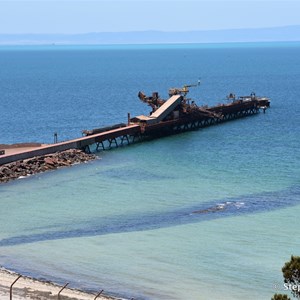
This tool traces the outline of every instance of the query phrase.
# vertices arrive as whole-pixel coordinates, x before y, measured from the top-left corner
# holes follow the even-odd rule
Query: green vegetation
[[[300,298],[300,256],[291,256],[291,260],[285,263],[285,264],[282,269],[284,280],[284,289],[291,292],[294,297],[299,298]],[[272,298],[271,300],[291,300],[287,295],[281,294],[275,294]]]
[[[280,294],[276,294],[270,299],[273,300],[292,300],[286,295]]]
[[[298,256],[291,256],[291,260],[290,261],[285,263],[284,267],[282,269],[285,285],[284,283],[285,288],[288,288],[292,293],[294,297],[299,298],[300,298],[300,257]]]

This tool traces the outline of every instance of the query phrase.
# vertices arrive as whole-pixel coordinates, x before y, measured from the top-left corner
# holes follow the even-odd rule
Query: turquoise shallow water
[[[300,210],[299,157],[299,84],[300,72],[299,45],[256,45],[247,47],[201,46],[130,47],[125,49],[86,48],[58,49],[0,49],[1,128],[7,128],[1,134],[0,143],[34,140],[51,143],[53,132],[58,131],[60,140],[79,136],[82,129],[102,126],[126,120],[128,110],[133,114],[148,113],[148,108],[138,101],[136,95],[139,89],[149,93],[156,89],[165,95],[168,87],[192,82],[202,77],[202,86],[190,93],[201,103],[215,103],[223,101],[225,95],[232,91],[241,94],[255,92],[272,98],[272,107],[267,113],[188,133],[100,153],[98,160],[69,168],[33,176],[0,186],[0,265],[31,275],[63,283],[69,281],[73,287],[95,290],[103,289],[112,294],[135,299],[270,299],[275,292],[274,284],[282,282],[281,267],[291,254],[297,255],[299,251],[298,215]],[[226,209],[217,213],[199,214],[193,212],[223,204]]]

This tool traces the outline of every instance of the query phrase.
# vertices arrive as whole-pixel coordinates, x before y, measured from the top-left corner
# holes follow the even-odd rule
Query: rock
[[[4,174],[9,175],[13,174],[13,171],[8,167],[4,167],[2,170],[2,171]]]
[[[44,160],[44,162],[50,165],[54,166],[55,164],[54,160],[50,157],[46,157]]]
[[[96,159],[96,156],[92,154],[87,154],[80,150],[75,149],[71,149],[65,151],[54,153],[14,162],[0,166],[0,183],[6,182],[10,180],[18,178],[21,176],[26,176],[30,174],[34,174],[62,167],[70,166],[74,164],[85,162],[91,160]]]

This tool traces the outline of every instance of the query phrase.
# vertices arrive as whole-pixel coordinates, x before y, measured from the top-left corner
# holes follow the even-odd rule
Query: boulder
[[[21,176],[26,176],[30,174],[34,174],[62,167],[70,166],[74,164],[80,163],[96,159],[96,156],[92,154],[87,154],[81,150],[75,149],[72,149],[64,151],[46,155],[18,161],[7,164],[0,167],[0,183],[6,182],[10,180],[18,178]]]

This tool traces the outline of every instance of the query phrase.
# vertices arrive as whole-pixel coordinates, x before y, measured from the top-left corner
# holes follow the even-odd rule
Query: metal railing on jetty
[[[182,132],[193,130],[210,126],[241,118],[259,113],[261,106],[258,101],[250,101],[248,102],[238,102],[228,105],[220,105],[206,109],[209,113],[210,112],[216,113],[213,115],[198,113],[196,113],[189,115],[176,119],[169,120],[155,124],[146,126],[144,128],[144,134],[142,135],[160,136],[172,134],[176,134]]]
[[[253,93],[249,96],[244,96],[237,99],[235,97],[230,97],[231,102],[210,107],[204,106],[197,106],[194,101],[190,101],[186,97],[189,85],[181,89],[170,89],[169,93],[170,97],[168,100],[162,100],[157,93],[153,93],[151,97],[147,97],[140,91],[139,98],[144,102],[151,106],[152,110],[151,114],[147,116],[142,115],[131,118],[128,113],[128,124],[122,123],[107,127],[83,131],[84,136],[76,139],[44,146],[36,149],[12,155],[0,155],[0,165],[10,162],[70,149],[81,149],[87,152],[91,151],[90,146],[96,144],[96,151],[110,149],[114,147],[118,147],[150,139],[197,129],[218,124],[232,120],[256,114],[261,110],[265,111],[270,105],[270,99],[265,97],[258,97]]]
[[[171,95],[170,99],[166,101],[160,101],[161,105],[147,117],[143,115],[132,118],[128,117],[128,125],[123,123],[114,125],[110,127],[95,129],[82,132],[87,136],[95,136],[96,147],[96,151],[109,149],[137,142],[174,134],[206,127],[241,118],[259,113],[261,108],[265,113],[266,108],[270,106],[270,100],[267,98],[260,98],[253,95],[246,97],[242,97],[227,104],[221,104],[211,107],[199,107],[194,104],[187,104],[184,96],[180,95]],[[155,97],[151,97],[151,102],[150,107],[154,103],[159,103],[158,94],[154,93]],[[90,151],[88,144],[84,146],[85,151]],[[105,134],[97,135],[98,131]],[[131,128],[130,132],[127,128]]]

